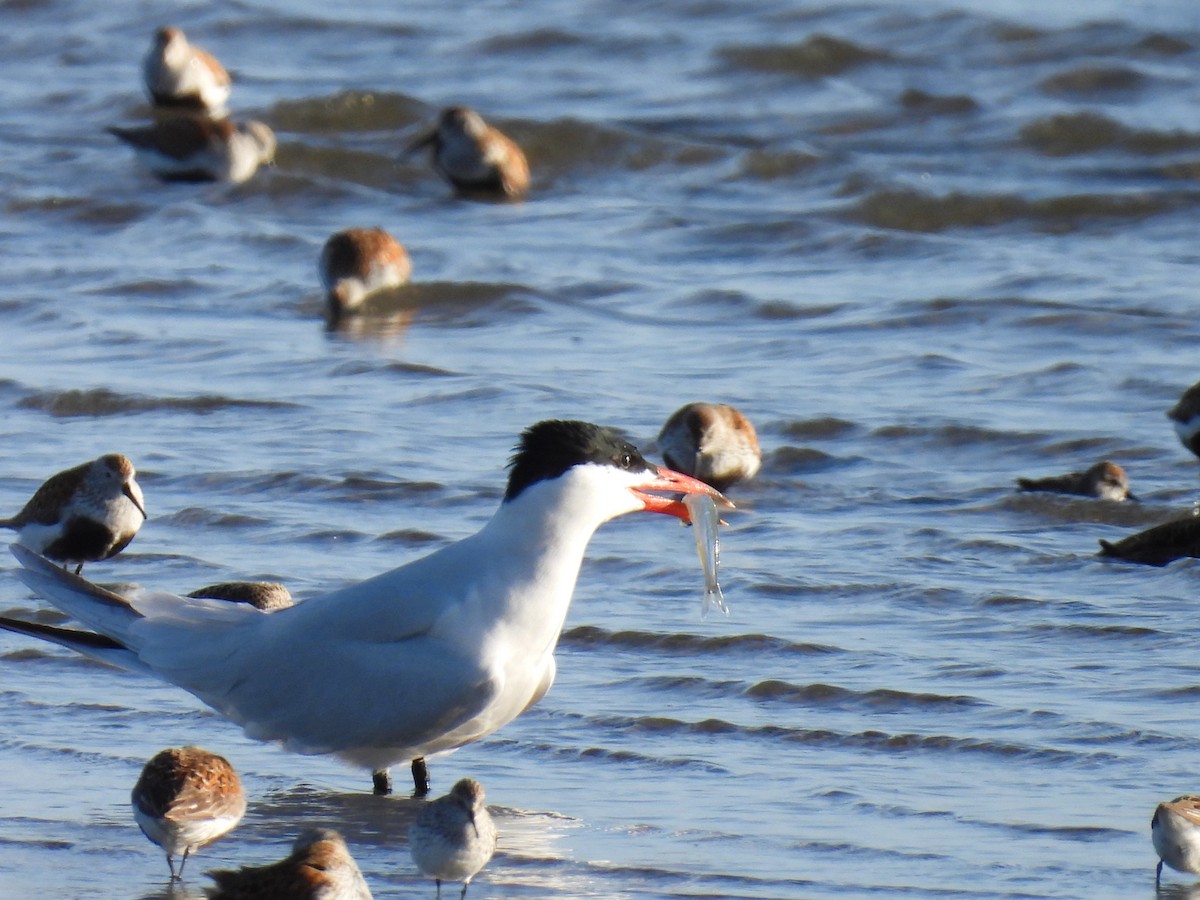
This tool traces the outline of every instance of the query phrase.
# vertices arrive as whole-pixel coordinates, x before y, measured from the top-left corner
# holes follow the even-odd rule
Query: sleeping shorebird
[[[488,523],[475,534],[392,571],[268,615],[241,604],[185,598],[136,588],[117,594],[61,570],[21,546],[11,548],[23,567],[17,573],[32,589],[91,630],[85,632],[0,617],[0,627],[48,640],[122,667],[150,674],[187,690],[259,740],[276,741],[296,753],[331,754],[376,773],[408,760],[424,774],[424,759],[488,736],[540,700],[552,684],[556,669],[554,654],[590,536],[605,521],[633,512],[648,511],[690,520],[689,510],[678,494],[701,493],[732,507],[718,491],[694,478],[649,464],[635,448],[611,430],[581,421],[541,421],[522,433],[501,505]]]
[[[1200,874],[1200,796],[1184,795],[1158,805],[1151,820],[1151,835],[1153,845],[1160,859],[1156,869],[1156,888],[1160,885],[1163,863],[1178,871],[1193,874]]]
[[[221,113],[231,92],[231,82],[228,73],[212,55],[200,48],[190,44],[181,29],[173,27],[161,27],[156,31],[153,44],[143,63],[143,76],[146,87],[155,105],[192,108],[211,114]]]
[[[0,527],[16,529],[18,543],[65,566],[76,565],[75,574],[81,573],[84,563],[106,559],[116,555],[130,543],[146,519],[144,501],[132,462],[121,454],[109,454],[92,461],[58,473],[41,485],[21,511],[11,518],[0,520]]]
[[[1047,492],[1086,496],[1115,501],[1134,500],[1138,499],[1130,492],[1127,474],[1122,467],[1108,460],[1104,460],[1095,464],[1085,471],[1037,479],[1017,478],[1020,491]]]
[[[332,318],[354,311],[372,294],[400,287],[408,281],[412,267],[410,258],[404,247],[385,230],[377,228],[352,228],[337,232],[326,241],[321,253],[318,267],[322,283],[327,293],[328,312]]]
[[[410,153],[430,145],[433,164],[437,172],[460,192],[469,195],[497,196],[514,199],[524,196],[529,187],[529,168],[525,155],[517,144],[497,129],[488,125],[476,111],[466,107],[454,106],[443,110],[435,127],[412,142],[407,149]]]
[[[250,121],[237,124],[228,119],[212,119],[201,116],[178,115],[162,119],[145,126],[129,127],[108,127],[108,131],[133,148],[139,161],[161,180],[168,182],[194,182],[217,181],[241,183],[250,179],[261,165],[273,163],[277,140],[272,130],[262,122]]]
[[[672,468],[693,476],[723,491],[739,481],[752,478],[761,467],[761,453],[755,428],[739,410],[726,404],[710,403],[689,403],[674,412],[665,423],[657,439],[665,462]]]
[[[172,881],[181,881],[184,867],[190,854],[225,835],[237,825],[245,813],[246,801],[240,781],[233,768],[225,758],[194,746],[164,749],[147,762],[132,792],[131,801],[135,820],[146,837],[165,850]],[[176,856],[182,857],[177,870],[175,864]]]
[[[415,863],[424,874],[435,879],[437,895],[440,899],[442,881],[463,882],[460,900],[464,899],[471,880],[493,856],[497,845],[497,835],[494,823],[484,803],[485,796],[483,786],[475,779],[465,778],[456,783],[450,793],[428,803],[418,814],[410,826],[408,833],[410,851]]]
[[[211,584],[195,590],[186,595],[191,598],[224,600],[232,602],[245,603],[261,611],[269,612],[293,606],[293,598],[286,586],[278,582],[244,581],[235,581]]]
[[[332,829],[309,829],[298,836],[288,857],[272,864],[235,870],[219,870],[205,873],[217,883],[205,891],[209,900],[371,900],[372,895],[342,836]]]

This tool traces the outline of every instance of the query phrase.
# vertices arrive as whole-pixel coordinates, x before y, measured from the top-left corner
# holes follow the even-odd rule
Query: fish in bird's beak
[[[719,491],[700,480],[664,467],[656,467],[656,477],[630,489],[633,494],[643,502],[645,511],[673,515],[688,524],[692,523],[689,508],[680,500],[675,497],[668,497],[645,493],[645,491],[666,491],[676,495],[681,494],[705,494],[711,496],[718,505],[733,509],[735,505]]]

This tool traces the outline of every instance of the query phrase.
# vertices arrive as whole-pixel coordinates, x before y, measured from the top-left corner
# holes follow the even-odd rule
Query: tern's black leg
[[[388,795],[392,793],[392,782],[389,771],[387,768],[374,771],[372,775],[373,785],[373,793],[378,796]]]
[[[411,768],[414,786],[414,796],[421,797],[428,795],[430,788],[429,774],[425,759],[423,757],[412,760]]]
[[[1160,886],[1161,874],[1163,866],[1163,862],[1164,861],[1160,860],[1156,868],[1156,891]]]

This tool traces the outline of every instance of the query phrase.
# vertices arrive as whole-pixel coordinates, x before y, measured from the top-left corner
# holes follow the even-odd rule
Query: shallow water
[[[274,578],[306,597],[395,566],[478,528],[499,501],[508,453],[523,426],[554,415],[618,425],[649,452],[667,414],[691,399],[733,402],[757,424],[767,454],[760,478],[731,492],[741,508],[722,537],[722,584],[732,614],[699,617],[704,584],[690,533],[654,517],[626,517],[594,538],[560,649],[555,689],[520,720],[431,766],[437,792],[468,774],[485,783],[501,832],[501,851],[471,889],[470,897],[1130,897],[1154,893],[1149,817],[1157,801],[1200,789],[1195,561],[1152,569],[1096,558],[1097,538],[1115,539],[1190,509],[1198,462],[1179,445],[1163,413],[1197,377],[1195,299],[1200,171],[1200,17],[1193,4],[888,3],[704,2],[659,4],[488,2],[451,16],[441,4],[185,4],[172,17],[235,74],[234,113],[267,121],[280,135],[279,165],[243,187],[157,185],[102,128],[145,116],[137,69],[160,13],[142,7],[31,0],[0,6],[0,223],[8,274],[0,301],[0,510],[15,511],[47,475],[107,451],[125,452],[137,463],[151,518],[127,552],[87,574],[185,592],[221,578]],[[165,864],[132,823],[127,797],[143,762],[162,747],[193,741],[228,756],[245,778],[251,809],[239,829],[192,860],[182,897],[200,897],[205,869],[277,860],[307,823],[339,828],[378,897],[432,897],[403,846],[412,801],[370,797],[366,774],[255,743],[175,689],[5,635],[0,640],[0,897],[164,897]],[[535,177],[531,199],[518,205],[459,202],[404,144],[449,103],[471,103],[526,147]],[[340,332],[325,329],[314,263],[327,235],[348,225],[383,225],[409,247],[416,282]],[[1013,493],[1014,478],[1075,471],[1107,456],[1128,468],[1140,506]],[[1,572],[0,609],[27,614],[43,605]],[[1186,896],[1189,877],[1171,873],[1166,896]]]

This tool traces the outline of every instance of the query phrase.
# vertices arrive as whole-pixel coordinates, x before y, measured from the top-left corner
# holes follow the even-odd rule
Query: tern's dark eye
[[[628,470],[633,466],[633,454],[629,451],[622,451],[618,456],[616,460],[620,468]]]

